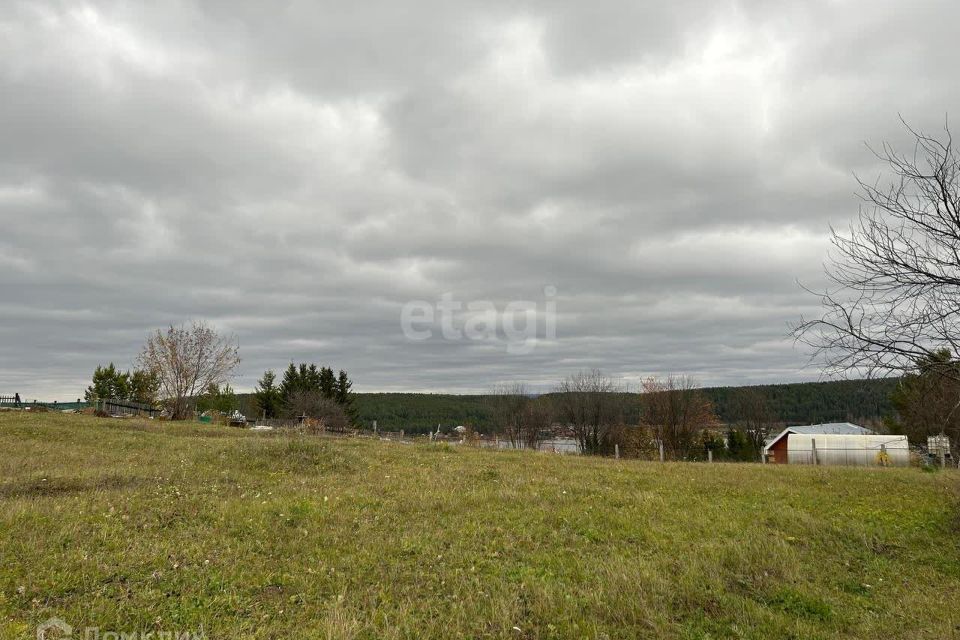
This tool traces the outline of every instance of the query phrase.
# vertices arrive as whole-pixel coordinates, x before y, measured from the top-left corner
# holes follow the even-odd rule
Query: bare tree
[[[754,388],[744,387],[736,390],[733,400],[733,410],[737,418],[736,423],[744,432],[755,455],[761,456],[765,442],[778,423],[777,419],[766,398],[761,392]]]
[[[525,444],[523,422],[524,412],[529,400],[527,389],[523,383],[513,383],[511,384],[499,384],[495,386],[490,395],[493,422],[495,430],[505,435],[513,448],[522,448]]]
[[[552,425],[553,419],[553,413],[551,404],[543,398],[530,399],[524,408],[521,419],[523,444],[526,448],[537,449]]]
[[[823,316],[811,320],[803,319],[793,330],[798,340],[811,346],[828,373],[856,373],[870,375],[904,374],[921,362],[934,362],[937,351],[947,348],[952,362],[960,356],[960,168],[960,163],[948,127],[941,137],[934,137],[906,126],[914,140],[913,150],[902,154],[886,143],[874,154],[887,165],[893,177],[889,184],[859,182],[863,203],[857,220],[844,232],[831,228],[833,248],[826,271],[830,283],[826,291],[819,293],[824,309]],[[956,378],[956,368],[944,366],[940,374]]]
[[[582,371],[567,378],[560,382],[556,389],[557,397],[558,418],[566,422],[574,431],[582,453],[595,454],[601,453],[609,447],[608,436],[611,430],[622,422],[623,410],[623,389],[620,382],[603,374],[600,370],[595,369],[588,372]]]
[[[513,448],[527,448],[536,449],[551,426],[552,416],[551,406],[544,400],[532,398],[525,384],[521,383],[496,385],[490,394],[493,423],[496,431],[505,435]]]
[[[643,382],[641,394],[642,418],[645,424],[649,426],[668,454],[675,459],[685,459],[689,456],[704,429],[718,422],[711,402],[700,390],[695,380],[688,376],[669,376],[662,380],[651,377]]]
[[[194,322],[189,325],[170,326],[166,331],[157,330],[149,335],[138,359],[140,367],[159,381],[159,392],[173,421],[189,417],[191,400],[213,385],[219,386],[226,383],[231,373],[239,363],[238,348],[234,336],[222,336],[204,322]]]

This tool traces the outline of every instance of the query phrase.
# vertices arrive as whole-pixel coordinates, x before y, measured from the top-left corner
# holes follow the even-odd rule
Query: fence
[[[107,399],[102,400],[97,400],[94,404],[96,411],[104,413],[113,416],[147,416],[152,418],[160,415],[161,410],[151,406],[130,401],[122,401]]]
[[[301,429],[313,433],[325,433],[339,435],[353,434],[353,429],[345,428],[337,428],[327,427],[322,420],[302,416],[298,418],[270,418],[248,421],[258,426],[268,426],[277,429]]]
[[[27,409],[34,408],[43,408],[55,411],[74,411],[83,409],[92,406],[91,403],[84,402],[78,399],[77,401],[61,403],[56,401],[50,402],[43,402],[35,400],[30,401],[24,400],[16,394],[12,396],[0,395],[0,407],[10,407]]]
[[[74,402],[60,403],[56,401],[52,402],[39,402],[35,401],[32,403],[24,403],[24,406],[41,406],[51,410],[68,411],[76,411],[93,406],[91,403],[80,401]]]

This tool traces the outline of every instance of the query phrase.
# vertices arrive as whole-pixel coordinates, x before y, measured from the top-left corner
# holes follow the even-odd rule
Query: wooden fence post
[[[664,462],[665,461],[665,457],[664,446],[662,440],[659,443],[659,454],[660,462]]]
[[[713,454],[712,449],[708,449],[708,462],[711,463],[713,462]]]
[[[615,444],[615,458],[618,459],[620,458],[619,444]]]
[[[815,438],[811,438],[811,445],[812,465],[818,465],[818,458]]]

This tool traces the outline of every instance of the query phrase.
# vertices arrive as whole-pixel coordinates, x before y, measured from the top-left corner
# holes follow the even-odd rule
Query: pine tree
[[[112,362],[107,367],[97,366],[92,378],[92,385],[88,387],[85,393],[85,401],[92,402],[99,399],[104,400],[108,399],[122,401],[128,400],[130,395],[130,373],[121,373]]]
[[[322,370],[318,368],[316,364],[312,363],[307,367],[304,382],[304,390],[311,391],[322,390],[323,378]]]
[[[335,400],[337,399],[337,380],[331,367],[323,367],[320,372],[319,384],[319,388],[324,397]]]
[[[291,396],[295,392],[299,390],[299,379],[298,370],[292,361],[285,371],[279,389],[283,401],[286,402]]]
[[[135,402],[153,406],[157,401],[157,396],[160,386],[160,382],[156,375],[144,370],[135,370],[132,374],[128,374],[129,378],[129,399]]]
[[[279,417],[283,401],[283,396],[280,387],[276,386],[276,376],[273,370],[268,370],[258,382],[255,394],[257,405],[259,409],[265,418],[275,418]]]
[[[353,404],[354,397],[351,391],[352,387],[352,383],[349,379],[346,371],[340,370],[335,385],[335,399],[341,406],[352,424],[357,424],[357,411]]]
[[[227,382],[222,388],[215,384],[209,385],[204,394],[198,400],[196,404],[196,409],[201,412],[208,411],[216,411],[225,414],[231,414],[238,406],[236,395],[231,387]]]

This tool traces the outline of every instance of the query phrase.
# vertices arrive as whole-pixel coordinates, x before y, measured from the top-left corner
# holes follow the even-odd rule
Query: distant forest
[[[766,398],[772,414],[786,425],[846,421],[862,424],[877,424],[892,412],[889,397],[897,382],[895,378],[870,380],[848,380],[751,386]],[[354,402],[358,423],[369,429],[375,419],[380,430],[391,431],[404,430],[408,433],[425,433],[440,426],[447,431],[456,425],[468,425],[482,432],[489,430],[491,423],[490,396],[480,395],[432,394],[422,393],[356,393]],[[701,389],[713,402],[718,416],[723,422],[737,422],[735,396],[739,387],[712,387]],[[625,400],[627,421],[633,423],[639,420],[639,394],[626,394]],[[258,414],[252,394],[237,394],[240,410],[250,418]]]
[[[774,416],[786,425],[842,421],[875,425],[891,412],[889,395],[897,383],[897,379],[879,379],[764,385],[751,387],[764,395]],[[368,429],[376,419],[379,430],[394,431],[404,430],[408,433],[425,433],[439,425],[446,431],[457,425],[468,425],[482,432],[490,430],[491,421],[490,397],[481,395],[425,394],[413,393],[356,393],[354,403],[359,423]],[[735,414],[735,396],[739,387],[714,387],[701,390],[713,401],[718,417],[725,422],[734,422],[740,417]],[[640,416],[638,394],[627,394],[627,421],[636,422]],[[258,414],[247,398],[242,398],[242,409],[249,417]]]

